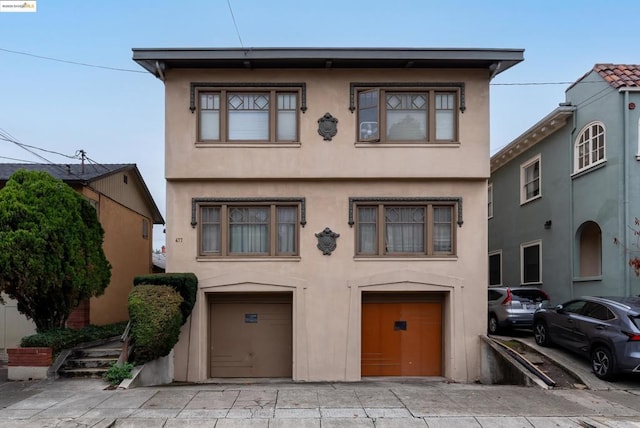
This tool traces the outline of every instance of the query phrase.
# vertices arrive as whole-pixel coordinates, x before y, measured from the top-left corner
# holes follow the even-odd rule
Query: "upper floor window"
[[[299,94],[297,90],[280,89],[242,90],[230,90],[223,89],[214,91],[198,91],[198,142],[293,142],[298,141],[298,114]]]
[[[541,196],[541,156],[538,155],[522,164],[520,168],[520,186],[521,192],[520,199],[522,204],[538,198]]]
[[[293,256],[298,254],[298,241],[299,205],[287,203],[243,203],[202,204],[199,206],[200,222],[199,236],[200,240],[200,246],[199,255],[204,256]]]
[[[599,122],[593,122],[585,127],[580,133],[575,144],[574,165],[574,172],[578,172],[586,169],[592,166],[605,161],[605,132],[603,124]]]
[[[358,108],[358,141],[365,142],[371,141],[390,142],[447,142],[458,141],[458,90],[419,88],[400,88],[392,87],[361,90],[357,92]]]
[[[356,254],[362,256],[414,256],[449,255],[454,254],[454,206],[450,204],[426,203],[377,203],[376,202],[357,204],[355,208],[356,216]]]

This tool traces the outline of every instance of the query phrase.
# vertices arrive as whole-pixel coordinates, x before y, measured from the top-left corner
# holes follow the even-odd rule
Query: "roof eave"
[[[561,105],[526,131],[519,136],[506,146],[491,157],[490,163],[492,175],[497,170],[527,150],[534,146],[560,129],[565,126],[568,120],[576,109],[576,106]]]
[[[228,49],[170,48],[163,49],[145,48],[133,48],[133,60],[158,78],[164,70],[180,68],[347,68],[482,68],[490,70],[494,76],[510,68],[523,60],[524,49],[464,49],[428,48],[262,48]]]

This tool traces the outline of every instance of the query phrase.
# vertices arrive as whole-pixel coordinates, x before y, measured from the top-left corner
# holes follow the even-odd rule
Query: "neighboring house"
[[[164,220],[135,164],[108,164],[104,165],[86,164],[0,164],[0,188],[2,188],[13,173],[19,169],[44,171],[63,181],[80,193],[96,208],[100,222],[105,232],[103,247],[105,254],[111,265],[111,280],[103,295],[80,304],[79,308],[72,314],[68,322],[68,326],[79,327],[89,324],[101,325],[128,320],[127,300],[129,291],[133,288],[133,276],[152,272],[152,238],[153,224],[164,224]],[[15,346],[19,343],[20,338],[35,331],[33,323],[17,312],[15,301],[10,301],[4,306],[0,305],[0,320],[4,321],[0,330],[0,349]]]
[[[640,108],[640,65],[595,64],[594,68],[567,89],[565,102],[491,158],[491,177],[489,185],[489,283],[495,285],[528,285],[543,286],[555,304],[579,295],[640,295],[640,279],[636,277],[628,263],[629,259],[639,253],[636,217],[640,217]]]
[[[222,377],[283,377],[301,381],[356,381],[366,376],[444,376],[459,381],[474,381],[480,376],[480,335],[486,331],[486,189],[489,172],[489,83],[492,77],[523,60],[523,50],[465,49],[414,49],[254,48],[250,49],[134,49],[134,60],[165,83],[165,101],[167,204],[167,272],[194,272],[200,281],[197,302],[175,349],[175,380],[196,381]]]

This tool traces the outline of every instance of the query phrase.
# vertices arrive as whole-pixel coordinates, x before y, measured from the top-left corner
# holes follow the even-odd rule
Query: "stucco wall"
[[[242,70],[222,71],[172,71],[166,75],[166,134],[165,157],[167,179],[206,179],[219,178],[243,180],[247,179],[276,178],[288,179],[319,178],[348,179],[354,177],[383,178],[414,177],[485,178],[489,175],[489,153],[488,149],[489,127],[489,91],[487,71],[433,70],[365,71],[330,70],[304,71],[269,70],[253,71]],[[190,82],[229,82],[232,87],[234,82],[306,82],[307,109],[300,117],[300,143],[279,145],[261,143],[253,144],[236,143],[223,145],[196,144],[196,114],[190,111]],[[460,124],[459,142],[448,144],[403,144],[356,143],[356,114],[350,110],[350,82],[464,82],[466,111],[458,116]],[[328,112],[338,120],[337,135],[330,141],[324,141],[318,133],[318,119]]]
[[[208,318],[206,292],[245,291],[293,291],[294,295],[294,378],[298,380],[358,380],[360,375],[360,300],[362,291],[435,291],[448,293],[444,308],[444,364],[446,376],[461,381],[474,381],[479,375],[479,348],[478,335],[485,331],[486,283],[486,181],[453,182],[424,180],[392,183],[378,182],[348,182],[174,183],[168,183],[168,200],[173,201],[167,216],[172,219],[167,238],[169,245],[167,264],[168,271],[188,271],[196,273],[199,279],[199,295],[190,323],[186,324],[176,351],[175,377],[179,380],[200,381],[208,377]],[[291,197],[303,195],[306,199],[307,225],[300,230],[300,258],[295,260],[206,260],[197,258],[197,228],[191,228],[191,197],[214,196],[221,197],[251,197],[258,196]],[[355,230],[348,225],[349,196],[463,197],[464,224],[456,229],[457,256],[434,258],[355,259]],[[316,248],[317,239],[313,234],[322,231],[327,226],[339,234],[336,250],[328,257]],[[186,351],[191,353],[187,362]]]
[[[175,354],[175,380],[203,381],[208,375],[208,315],[207,292],[289,291],[293,292],[293,378],[297,380],[360,380],[361,295],[363,291],[431,291],[444,293],[443,338],[443,375],[459,381],[473,381],[479,378],[480,335],[486,331],[487,241],[486,204],[486,180],[489,174],[489,77],[486,70],[323,70],[169,70],[166,74],[166,134],[167,224],[167,272],[194,272],[199,278],[199,297],[190,320],[185,324]],[[305,82],[307,111],[300,114],[300,142],[281,145],[260,143],[204,144],[196,143],[196,115],[189,110],[190,82],[224,83]],[[307,226],[300,228],[300,255],[294,259],[198,259],[197,228],[191,227],[192,199],[205,197],[305,197]],[[459,114],[459,141],[436,144],[356,143],[356,114],[350,111],[350,82],[465,82],[465,112]],[[355,258],[355,235],[348,223],[349,197],[461,197],[464,225],[455,228],[455,257],[380,258]],[[340,234],[335,251],[328,257],[318,250],[315,235],[327,227]],[[337,135],[327,142],[318,133],[318,119],[328,112],[338,120]]]

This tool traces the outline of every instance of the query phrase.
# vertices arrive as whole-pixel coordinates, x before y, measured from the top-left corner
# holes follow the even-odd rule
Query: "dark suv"
[[[501,329],[518,328],[532,328],[533,324],[533,317],[534,313],[538,308],[549,304],[549,296],[543,291],[536,287],[490,287],[488,290],[488,334],[497,334]]]
[[[593,371],[598,378],[612,380],[618,372],[640,373],[640,297],[581,297],[552,308],[537,310],[534,316],[534,335],[536,343],[543,346],[554,344],[590,358]]]

